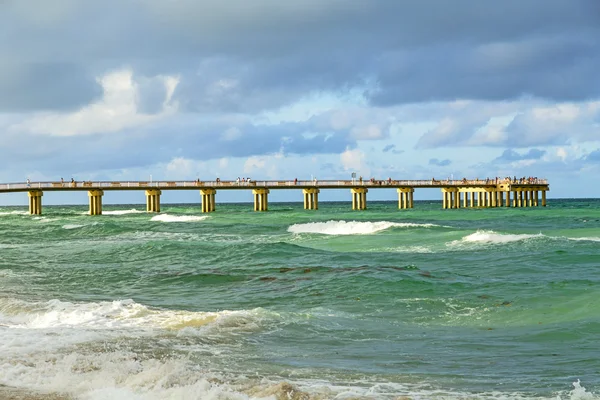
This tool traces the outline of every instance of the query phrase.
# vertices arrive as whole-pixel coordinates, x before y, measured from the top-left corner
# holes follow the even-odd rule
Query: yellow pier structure
[[[216,208],[215,201],[216,189],[200,189],[202,213],[207,213],[214,212]]]
[[[161,211],[160,197],[163,190],[200,190],[203,213],[214,212],[216,204],[215,199],[217,190],[253,191],[254,211],[267,211],[269,190],[302,190],[303,196],[304,210],[319,210],[319,195],[322,190],[350,189],[352,198],[352,210],[367,210],[367,193],[371,190],[383,189],[396,190],[398,194],[398,209],[412,209],[414,205],[414,193],[416,189],[435,188],[442,190],[442,209],[517,207],[521,208],[547,206],[547,193],[550,189],[547,179],[531,178],[511,178],[497,179],[425,180],[395,180],[391,178],[384,180],[318,180],[314,179],[306,180],[226,180],[152,181],[61,181],[0,183],[0,193],[28,193],[29,213],[33,215],[40,215],[42,211],[42,198],[45,192],[72,192],[87,191],[89,199],[89,215],[102,215],[102,198],[105,191],[145,191],[147,212],[157,213]]]
[[[365,210],[367,207],[367,199],[366,195],[368,192],[367,188],[360,187],[356,187],[351,189],[352,201],[352,210]]]
[[[32,190],[28,192],[29,204],[29,213],[32,215],[41,215],[42,213],[42,201],[43,191],[39,190]]]
[[[157,189],[151,189],[145,191],[146,197],[146,203],[147,207],[146,208],[147,212],[161,213],[160,212],[160,200],[161,190]]]
[[[408,187],[397,188],[398,196],[398,209],[409,209],[414,207],[414,188]]]
[[[89,215],[102,215],[102,197],[104,193],[103,190],[88,190],[89,204]]]
[[[318,194],[320,193],[320,189],[303,189],[304,207],[304,209],[309,210],[318,210]]]
[[[472,208],[476,207],[483,208],[510,207],[535,207],[540,205],[539,196],[540,191],[542,197],[541,206],[546,206],[546,193],[549,189],[547,185],[501,183],[496,185],[472,186],[442,187],[442,209],[459,208]]]
[[[268,209],[268,199],[269,189],[254,189],[252,190],[254,197],[254,211],[267,211]]]

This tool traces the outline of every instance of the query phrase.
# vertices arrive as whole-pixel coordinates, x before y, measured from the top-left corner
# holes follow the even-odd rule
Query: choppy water
[[[0,208],[0,384],[72,395],[81,399],[320,398],[515,399],[595,399],[600,386],[600,200],[553,200],[547,208],[515,209],[441,210],[439,202],[417,202],[415,210],[395,210],[395,203],[370,203],[367,212],[351,212],[348,203],[322,203],[319,211],[303,211],[300,204],[271,204],[269,213],[254,213],[249,204],[218,204],[216,213],[202,216],[198,205],[164,205],[162,215],[141,213],[142,206],[105,206],[104,216],[88,217],[84,207],[44,207],[44,217],[28,216],[23,208]]]

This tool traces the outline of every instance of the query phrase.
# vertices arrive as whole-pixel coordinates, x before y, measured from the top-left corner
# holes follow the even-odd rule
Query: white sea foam
[[[151,221],[166,222],[196,222],[204,220],[208,218],[208,216],[198,216],[180,215],[160,214],[151,218]]]
[[[450,244],[471,243],[499,244],[508,243],[544,237],[547,237],[541,233],[537,234],[507,234],[499,233],[492,231],[478,231],[464,237],[460,240],[451,242]]]
[[[600,242],[600,237],[579,237],[577,238],[568,238],[568,240],[577,241],[585,241]]]
[[[16,210],[12,211],[0,211],[0,216],[11,215],[26,215],[30,214],[26,211],[19,211]]]
[[[0,384],[16,385],[23,389],[64,393],[78,399],[97,400],[110,398],[115,400],[144,399],[285,399],[374,398],[390,400],[405,396],[412,398],[477,399],[548,399],[519,393],[488,392],[466,393],[432,388],[424,382],[403,383],[371,381],[364,379],[350,383],[334,383],[326,377],[297,379],[257,376],[251,374],[227,372],[213,362],[219,358],[223,365],[234,365],[236,358],[238,332],[249,330],[249,325],[260,326],[263,320],[280,318],[279,314],[261,309],[216,312],[212,313],[154,309],[130,300],[108,302],[74,303],[55,300],[36,303],[0,298],[0,366]],[[582,400],[597,399],[576,381],[573,391],[560,393],[558,399]],[[220,330],[212,336],[220,338],[227,332],[234,332],[230,345],[221,348],[205,341],[211,328]],[[202,341],[184,334],[191,330],[198,333]],[[329,315],[329,310],[318,310],[324,315]],[[201,361],[208,357],[213,357],[213,361]]]
[[[138,328],[143,330],[196,328],[207,325],[213,324],[223,327],[248,326],[253,324],[252,320],[261,318],[268,314],[265,310],[259,309],[243,311],[197,312],[155,309],[147,307],[132,300],[123,300],[108,302],[74,303],[52,300],[45,303],[26,303],[13,300],[0,301],[0,323],[15,329],[31,329],[38,330],[58,328],[77,328],[99,330],[116,330]]]
[[[88,226],[93,226],[98,225],[98,222],[92,222],[94,223],[84,224],[66,224],[62,226],[63,229],[70,230],[82,228]]]
[[[371,221],[346,221],[342,220],[338,221],[331,220],[326,222],[319,222],[299,224],[292,225],[288,228],[288,232],[297,234],[302,233],[314,233],[328,235],[362,235],[371,234],[391,228],[412,228],[416,227],[425,228],[440,226],[433,224],[405,223],[400,223],[385,221],[369,222]]]
[[[102,211],[102,215],[118,215],[135,214],[144,213],[144,211],[134,209],[130,209],[128,210],[118,210]]]

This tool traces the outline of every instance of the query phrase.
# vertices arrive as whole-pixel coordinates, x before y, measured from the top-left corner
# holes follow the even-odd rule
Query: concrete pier
[[[215,200],[216,190],[214,189],[200,189],[202,213],[214,212],[216,208]]]
[[[43,192],[40,190],[32,190],[28,192],[29,204],[29,213],[32,215],[41,215],[42,213],[42,200]]]
[[[254,211],[267,211],[268,209],[268,199],[269,189],[254,189],[252,190],[254,197]]]
[[[147,212],[151,212],[158,213],[160,212],[160,200],[161,190],[157,189],[151,189],[145,191],[146,197],[146,203],[147,207],[146,208]]]
[[[215,194],[217,190],[252,190],[254,198],[254,210],[259,211],[268,211],[268,195],[271,190],[302,190],[305,210],[318,210],[320,190],[333,189],[351,189],[352,210],[363,210],[367,208],[367,194],[370,189],[396,189],[398,196],[398,209],[414,208],[414,191],[418,188],[438,188],[442,191],[442,209],[518,207],[545,207],[547,203],[547,193],[550,188],[547,180],[538,178],[467,180],[394,180],[390,178],[386,180],[313,180],[297,180],[257,181],[253,180],[237,181],[225,181],[218,179],[211,181],[140,181],[76,181],[68,182],[60,181],[42,182],[0,183],[0,193],[28,192],[29,201],[29,213],[35,215],[42,214],[42,198],[44,192],[87,191],[90,199],[90,215],[102,215],[102,196],[105,191],[119,191],[123,190],[146,191],[146,208],[148,212],[160,212],[160,196],[162,190],[200,190],[202,202],[202,212],[215,212]]]
[[[365,210],[367,207],[367,200],[366,195],[369,190],[366,188],[351,188],[352,202],[352,210]]]
[[[412,209],[414,206],[414,188],[407,187],[397,188],[398,198],[398,209]]]
[[[89,215],[102,215],[102,197],[104,193],[103,190],[88,190],[89,204]]]
[[[303,189],[304,207],[304,209],[309,210],[318,210],[318,194],[320,193],[320,189]]]

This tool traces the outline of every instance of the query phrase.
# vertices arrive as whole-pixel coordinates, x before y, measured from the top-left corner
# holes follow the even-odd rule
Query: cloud
[[[443,167],[448,166],[452,163],[450,159],[438,160],[437,158],[433,158],[429,160],[429,165],[433,165]]]
[[[530,149],[527,153],[521,154],[511,149],[507,149],[502,153],[503,154],[495,159],[494,158],[494,162],[509,162],[525,160],[538,160],[542,158],[546,154],[545,150],[534,149]]]
[[[584,157],[584,160],[587,161],[594,163],[600,163],[600,149],[596,149],[588,154]]]
[[[568,144],[574,141],[583,142],[596,140],[600,135],[600,125],[596,122],[600,117],[600,101],[593,101],[577,103],[563,103],[549,104],[531,100],[519,102],[481,103],[470,103],[458,110],[447,109],[446,115],[441,118],[434,128],[429,130],[422,135],[417,144],[417,148],[428,148],[470,146],[508,147],[519,148],[535,146]]]
[[[344,170],[349,171],[355,172],[363,176],[370,176],[370,168],[367,166],[366,161],[365,153],[358,149],[346,149],[340,156],[340,160]]]
[[[173,113],[176,109],[176,104],[171,104],[170,100],[177,83],[177,79],[172,77],[157,77],[150,83],[147,79],[142,86],[143,89],[140,94],[140,86],[134,81],[131,70],[122,70],[107,74],[98,80],[103,89],[103,96],[101,100],[72,113],[44,113],[35,115],[21,123],[9,127],[9,129],[18,132],[30,132],[36,134],[47,134],[55,136],[66,136],[83,135],[104,132],[116,132],[128,128],[149,123]],[[140,99],[143,99],[144,108],[158,111],[158,114],[146,114],[139,111]],[[150,96],[151,91],[159,96]]]
[[[0,39],[0,56],[13,72],[0,72],[0,82],[13,82],[11,91],[0,91],[0,103],[8,109],[13,94],[27,93],[14,107],[33,109],[74,107],[89,103],[98,93],[92,78],[102,72],[127,65],[142,76],[177,75],[181,79],[174,96],[184,110],[196,112],[254,112],[289,104],[316,90],[338,92],[359,86],[366,87],[365,98],[373,104],[386,106],[431,101],[516,99],[524,95],[559,101],[579,101],[597,97],[600,83],[594,78],[600,64],[598,4],[588,0],[547,0],[541,8],[538,3],[513,0],[474,6],[470,0],[456,0],[450,9],[443,0],[425,0],[417,2],[358,1],[351,4],[340,0],[324,2],[315,0],[279,2],[272,0],[245,1],[231,0],[226,2],[181,0],[174,4],[153,0],[143,2],[114,0],[78,2],[62,0],[51,6],[32,0],[21,0],[3,6],[0,23],[5,32]],[[40,82],[48,83],[46,101],[39,93]],[[16,71],[30,71],[25,79],[13,79]],[[58,59],[61,67],[51,67]]]

